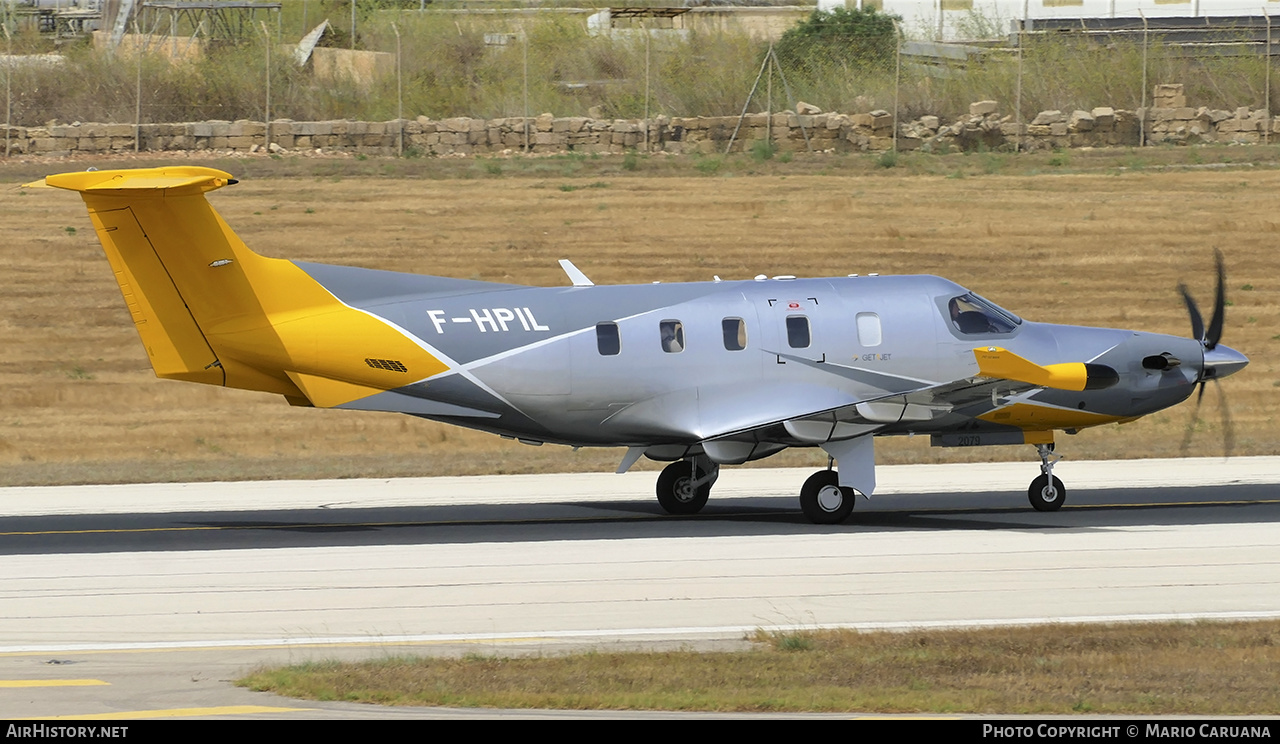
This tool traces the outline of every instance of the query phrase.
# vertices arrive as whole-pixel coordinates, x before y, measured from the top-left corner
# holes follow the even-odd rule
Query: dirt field
[[[1234,455],[1278,454],[1280,442],[1280,172],[1269,166],[1171,170],[1100,168],[1088,173],[986,174],[967,160],[948,177],[926,173],[953,167],[875,169],[864,161],[746,171],[689,167],[623,171],[620,160],[600,167],[451,165],[406,175],[350,176],[343,172],[371,172],[367,164],[309,166],[263,160],[239,169],[245,180],[210,196],[216,207],[251,247],[269,256],[538,285],[568,284],[555,261],[568,256],[597,283],[738,279],[764,274],[928,273],[946,275],[1031,320],[1123,327],[1189,336],[1189,320],[1174,287],[1186,280],[1208,314],[1212,304],[1213,247],[1222,248],[1228,264],[1228,309],[1224,342],[1251,357],[1251,367],[1221,385],[1234,421]],[[395,415],[291,408],[279,397],[154,379],[79,198],[66,192],[16,189],[29,176],[84,167],[84,163],[0,165],[0,239],[0,485],[193,479],[380,476],[613,469],[621,451],[526,447],[491,436]],[[1189,453],[1216,457],[1224,451],[1219,391],[1209,389],[1195,425],[1192,402],[1136,422],[1059,437],[1059,452],[1074,459],[1179,456],[1188,426],[1194,426]],[[940,450],[919,439],[879,440],[880,463],[1023,458],[1033,474],[1035,457],[1031,447]],[[766,465],[826,462],[811,450],[765,460]]]

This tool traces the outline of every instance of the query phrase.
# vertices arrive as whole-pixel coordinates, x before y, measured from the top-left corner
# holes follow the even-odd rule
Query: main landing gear
[[[711,489],[719,474],[719,466],[703,455],[670,463],[661,472],[657,480],[656,493],[660,505],[668,514],[683,515],[697,514],[704,507],[709,497]]]
[[[834,470],[829,469],[816,472],[807,479],[801,489],[799,498],[802,511],[809,520],[816,524],[838,524],[844,522],[851,514],[855,505],[856,493],[853,488],[839,485],[838,473]]]
[[[656,491],[658,502],[667,513],[675,515],[691,515],[700,512],[708,500],[712,486],[718,478],[719,466],[703,455],[670,463],[661,472],[657,480]],[[799,496],[801,508],[807,519],[816,524],[838,524],[846,521],[854,509],[857,492],[853,488],[840,485],[837,471],[830,468],[813,473],[805,482]]]
[[[1061,480],[1052,475],[1052,469],[1061,456],[1053,454],[1054,444],[1036,444],[1042,462],[1041,469],[1042,474],[1033,480],[1028,491],[1028,497],[1032,506],[1036,511],[1047,512],[1056,511],[1062,507],[1066,497],[1066,490]]]

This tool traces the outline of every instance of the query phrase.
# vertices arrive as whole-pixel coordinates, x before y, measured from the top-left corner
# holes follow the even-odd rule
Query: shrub
[[[785,33],[775,48],[781,62],[786,66],[808,67],[819,60],[858,66],[890,66],[895,58],[898,37],[895,21],[900,20],[897,16],[880,13],[873,8],[859,9],[836,8],[829,11],[815,10],[808,19]]]

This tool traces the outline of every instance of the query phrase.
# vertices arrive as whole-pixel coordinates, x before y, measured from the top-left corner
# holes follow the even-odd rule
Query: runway
[[[882,467],[880,491],[844,525],[818,528],[802,519],[794,495],[808,470],[725,470],[703,515],[681,518],[663,516],[651,494],[653,473],[343,481],[0,489],[0,650],[9,676],[23,660],[114,654],[137,660],[137,651],[226,649],[224,659],[292,658],[369,653],[380,647],[557,649],[566,644],[669,642],[694,644],[735,641],[755,628],[852,626],[868,628],[1206,617],[1280,617],[1280,457],[1095,463],[1063,462],[1055,472],[1068,484],[1068,504],[1060,513],[1036,513],[1026,503],[1026,484],[1038,469],[1031,463]],[[14,713],[0,692],[0,716]]]

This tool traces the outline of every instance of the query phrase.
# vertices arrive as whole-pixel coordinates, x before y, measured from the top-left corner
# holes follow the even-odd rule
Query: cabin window
[[[671,353],[678,353],[684,350],[685,342],[683,327],[681,322],[677,320],[664,320],[660,322],[660,331],[661,345],[664,352]]]
[[[811,339],[809,320],[806,316],[788,316],[786,319],[786,325],[788,341],[791,348],[809,348]]]
[[[745,350],[747,343],[747,332],[745,322],[742,318],[724,318],[722,321],[722,326],[724,346],[726,350],[734,351]]]
[[[876,313],[857,313],[856,318],[856,325],[860,346],[869,347],[879,346],[882,341],[882,329],[879,317]]]
[[[601,322],[596,325],[597,346],[600,354],[606,356],[619,354],[620,350],[620,339],[618,325],[612,322]]]

